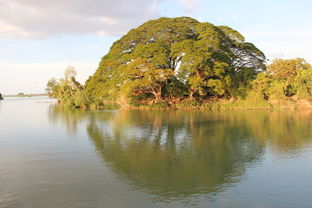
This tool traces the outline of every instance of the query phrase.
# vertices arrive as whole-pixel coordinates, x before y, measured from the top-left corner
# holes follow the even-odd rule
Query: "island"
[[[2,94],[0,92],[0,100],[3,100]]]
[[[66,70],[64,79],[50,79],[47,85],[47,92],[50,97],[56,98],[67,107],[84,108],[100,108],[110,105],[117,105],[124,108],[159,108],[182,109],[261,109],[284,108],[312,108],[312,66],[302,58],[288,59],[275,59],[268,64],[265,54],[253,44],[246,41],[244,36],[233,28],[226,26],[217,26],[207,22],[201,22],[189,17],[179,17],[177,18],[162,18],[151,20],[132,30],[115,42],[108,53],[102,59],[96,72],[88,79],[84,85],[79,83],[76,79],[76,71],[71,67]]]

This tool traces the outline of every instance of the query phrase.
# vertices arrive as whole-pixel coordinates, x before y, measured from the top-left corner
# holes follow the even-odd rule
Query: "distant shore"
[[[23,94],[9,95],[1,95],[5,98],[6,97],[36,97],[43,96],[47,96],[47,94],[43,93],[40,94],[40,93],[36,94]]]

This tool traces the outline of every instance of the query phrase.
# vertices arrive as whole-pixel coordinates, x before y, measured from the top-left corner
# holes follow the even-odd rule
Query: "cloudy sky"
[[[257,0],[253,1],[247,0],[119,0],[55,0],[51,1],[45,0],[0,0],[0,93],[7,94],[14,94],[19,92],[30,93],[44,92],[45,85],[48,79],[52,77],[60,78],[67,66],[74,66],[78,73],[78,80],[83,81],[96,70],[99,60],[108,51],[111,44],[130,29],[137,26],[150,19],[154,19],[163,16],[169,17],[190,16],[204,22],[210,22],[216,25],[228,25],[240,31],[248,41],[252,42],[266,54],[270,60],[277,57],[286,58],[302,57],[312,63],[312,14],[310,10],[312,6],[312,0]]]

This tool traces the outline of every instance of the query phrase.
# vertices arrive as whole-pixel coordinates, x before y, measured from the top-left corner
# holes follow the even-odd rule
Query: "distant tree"
[[[72,79],[72,78],[76,78],[77,74],[77,73],[74,67],[72,66],[68,66],[64,73],[65,75],[65,79],[68,81]]]
[[[57,80],[58,79],[52,78],[48,81],[46,89],[46,91],[48,95],[48,96],[53,97],[57,96],[58,93],[56,88],[59,87],[59,84]]]
[[[54,78],[50,79],[47,84],[46,91],[50,97],[56,98],[60,100],[60,101],[68,106],[73,107],[85,107],[91,103],[90,99],[89,98],[88,99],[84,90],[84,86],[79,83],[76,79],[77,73],[74,68],[75,67],[69,67],[65,70],[64,74],[64,78],[61,78],[58,80]]]
[[[272,74],[273,76],[277,78],[286,80],[290,82],[292,82],[297,74],[299,70],[304,70],[311,69],[311,65],[303,59],[301,58],[297,58],[295,59],[275,59],[268,67],[268,72]]]

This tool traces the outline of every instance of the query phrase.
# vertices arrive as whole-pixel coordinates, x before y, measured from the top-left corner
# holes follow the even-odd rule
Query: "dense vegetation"
[[[208,108],[217,107],[234,107],[263,108],[271,107],[274,102],[282,100],[286,102],[301,99],[308,99],[312,94],[312,68],[304,59],[283,60],[279,59],[273,61],[267,69],[265,56],[253,43],[245,42],[245,38],[238,31],[226,26],[218,26],[208,23],[201,23],[194,19],[186,17],[178,18],[163,18],[149,21],[135,29],[131,30],[124,36],[113,44],[108,54],[103,57],[96,72],[87,81],[84,86],[77,82],[75,78],[75,71],[69,67],[65,74],[65,78],[60,80],[50,79],[47,90],[50,96],[55,97],[69,106],[82,107],[100,107],[108,103],[117,103],[122,106],[133,106],[166,107],[170,106],[178,108],[191,107],[204,107]]]

